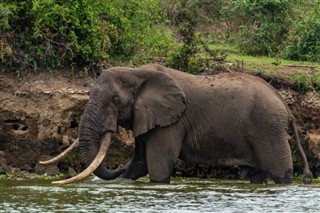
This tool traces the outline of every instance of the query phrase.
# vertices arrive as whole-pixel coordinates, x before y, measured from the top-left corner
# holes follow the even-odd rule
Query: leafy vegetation
[[[292,27],[287,40],[284,52],[285,57],[294,60],[298,60],[311,61],[320,63],[320,5],[320,1],[316,1],[314,2],[312,1],[307,5],[304,6],[308,8],[303,8],[300,13],[305,12],[307,13],[300,16],[304,18],[299,19],[296,24]]]
[[[267,73],[271,75],[282,75],[281,69],[285,68],[286,62],[283,58],[293,60],[286,65],[296,65],[297,61],[307,61],[317,63],[308,66],[316,67],[307,73],[290,74],[286,75],[300,84],[304,84],[303,89],[319,89],[320,37],[320,1],[298,0],[269,0],[265,1],[251,0],[206,0],[202,1],[182,0],[151,0],[145,1],[135,0],[131,1],[119,0],[3,0],[0,4],[0,67],[1,71],[10,70],[19,74],[24,71],[32,71],[68,68],[73,72],[77,68],[102,67],[105,63],[110,64],[138,65],[150,62],[159,62],[175,68],[197,74],[202,72],[213,73],[224,69],[223,63],[232,61],[234,69],[244,68],[254,72]],[[263,56],[272,57],[266,65]]]
[[[65,175],[61,173],[60,173],[56,175],[49,175],[43,174],[45,175],[39,175],[34,173],[30,173],[25,171],[16,171],[12,173],[2,174],[0,176],[0,181],[3,180],[23,180],[30,179],[47,180],[55,180],[63,178],[65,178]]]
[[[30,69],[36,71],[42,68],[49,69],[67,66],[72,67],[87,64],[96,64],[108,59],[124,58],[128,60],[147,57],[164,56],[168,50],[175,42],[169,31],[161,26],[166,20],[156,0],[145,1],[105,0],[44,0],[28,0],[24,1],[14,0],[5,0],[0,3],[0,31],[0,59],[3,65],[1,69],[10,69],[19,72]]]
[[[250,0],[234,0],[224,4],[221,11],[224,20],[227,25],[227,36],[229,40],[236,44],[243,53],[250,55],[258,55],[284,57],[288,59],[297,60],[311,61],[319,63],[320,47],[320,26],[320,1],[294,0],[270,0],[266,1]]]
[[[243,52],[250,55],[263,55],[272,56],[278,53],[285,39],[288,32],[288,27],[291,23],[290,16],[292,6],[297,1],[287,0],[269,0],[265,1],[253,0],[234,0],[225,5],[222,12],[224,16],[229,24],[229,29],[233,35],[237,37],[237,42]]]

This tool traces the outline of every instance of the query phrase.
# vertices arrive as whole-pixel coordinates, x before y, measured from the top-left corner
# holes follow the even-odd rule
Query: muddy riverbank
[[[67,76],[62,72],[43,72],[37,75],[31,74],[25,75],[19,79],[13,74],[0,74],[0,173],[4,174],[19,171],[23,171],[40,174],[54,175],[63,173],[71,175],[83,169],[84,165],[78,149],[68,157],[59,163],[49,166],[42,166],[37,162],[56,155],[69,146],[77,137],[77,131],[80,118],[87,102],[90,89],[94,82],[94,77],[87,75],[80,77]],[[277,88],[279,92],[288,104],[293,113],[297,119],[299,133],[302,144],[305,150],[315,177],[319,177],[320,165],[320,92],[297,92],[292,85],[273,80],[266,79]],[[121,129],[118,135],[114,138],[106,160],[108,168],[116,168],[119,164],[123,164],[131,157],[133,148],[133,139],[130,133]],[[237,177],[238,168],[221,169],[205,167],[198,165],[189,165],[179,161],[175,170],[176,175],[203,177]],[[295,155],[295,146],[292,142],[295,168],[295,172],[301,172],[300,156]]]

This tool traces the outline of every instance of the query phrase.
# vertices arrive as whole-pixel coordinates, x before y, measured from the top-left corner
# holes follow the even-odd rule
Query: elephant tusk
[[[79,146],[79,139],[76,139],[69,147],[57,156],[49,160],[45,161],[40,161],[38,162],[42,165],[47,165],[55,163],[61,160],[65,157],[74,149]]]
[[[95,158],[89,166],[83,171],[79,174],[71,178],[63,180],[57,181],[52,182],[52,183],[57,184],[66,184],[76,182],[81,180],[89,176],[93,171],[97,169],[97,167],[101,164],[105,157],[107,151],[111,143],[111,138],[112,134],[110,133],[108,133],[103,137],[100,148]]]

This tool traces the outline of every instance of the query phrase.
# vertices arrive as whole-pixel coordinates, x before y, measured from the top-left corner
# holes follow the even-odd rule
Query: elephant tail
[[[297,147],[302,158],[303,162],[303,182],[306,184],[310,184],[312,181],[313,176],[309,168],[308,161],[306,157],[305,153],[301,145],[300,139],[298,133],[297,128],[294,117],[293,119],[290,120],[290,123],[294,134],[294,138],[296,142]]]

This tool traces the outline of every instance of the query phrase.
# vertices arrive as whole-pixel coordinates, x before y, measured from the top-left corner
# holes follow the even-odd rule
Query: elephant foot
[[[148,174],[147,166],[145,161],[130,160],[126,165],[122,165],[125,170],[125,172],[120,176],[123,178],[127,179],[131,179],[135,180],[139,178]]]
[[[313,176],[310,170],[309,169],[305,170],[304,168],[303,177],[303,183],[306,184],[311,184],[312,182]]]
[[[153,179],[155,178],[150,177],[150,182],[155,183],[156,183],[170,184],[170,176],[166,178],[161,180]]]
[[[272,179],[273,179],[275,183],[280,184],[291,184],[293,181],[293,173],[292,169],[289,169],[289,170],[285,172],[284,177],[279,177],[273,176]]]
[[[239,172],[240,179],[250,178],[249,179],[251,184],[267,184],[268,180],[268,175],[267,173],[257,169],[250,167],[245,166],[240,168],[240,174]]]
[[[253,184],[267,184],[268,180],[268,174],[265,172],[261,171],[258,171],[254,172],[254,173],[250,175],[250,183]]]

